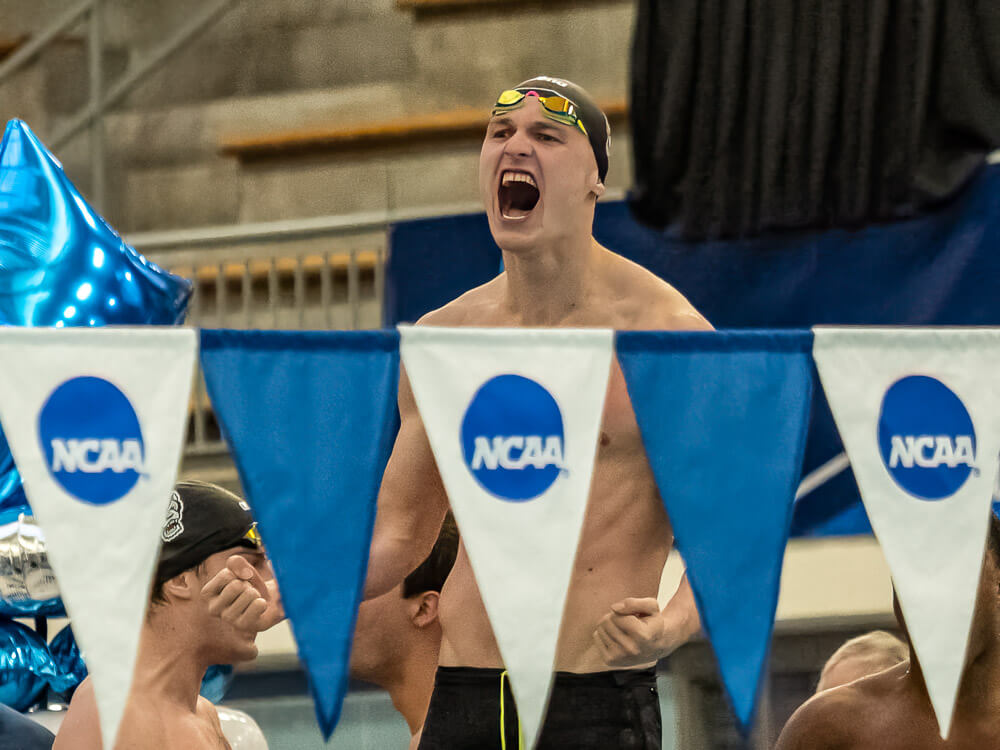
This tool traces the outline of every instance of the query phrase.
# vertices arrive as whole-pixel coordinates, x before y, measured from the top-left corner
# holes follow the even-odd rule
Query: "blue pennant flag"
[[[310,683],[321,730],[327,740],[338,721],[346,688],[351,641],[365,577],[378,488],[392,443],[399,367],[398,335],[395,331],[359,332],[203,331],[201,339],[201,354],[208,392],[225,436],[232,449],[243,486],[259,524]]]
[[[684,560],[705,631],[715,651],[722,678],[737,717],[745,731],[751,725],[773,628],[783,559],[802,462],[812,389],[811,332],[736,331],[732,332],[622,332],[617,335],[617,352],[649,460]]]

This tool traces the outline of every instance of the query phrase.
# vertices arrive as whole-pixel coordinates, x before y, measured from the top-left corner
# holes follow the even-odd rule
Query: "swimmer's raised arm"
[[[438,535],[448,507],[448,501],[426,433],[405,370],[401,369],[399,392],[400,430],[384,474],[378,498],[377,512],[364,595],[367,600],[392,590],[428,556]]]

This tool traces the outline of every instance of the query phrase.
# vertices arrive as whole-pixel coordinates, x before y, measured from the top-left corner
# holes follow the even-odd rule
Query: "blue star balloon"
[[[58,673],[55,663],[46,643],[35,632],[16,622],[0,619],[0,702],[19,711],[24,711],[37,702],[48,684],[58,691],[65,689],[66,681]]]
[[[59,162],[21,120],[8,122],[0,148],[0,325],[35,326],[85,326],[159,324],[171,325],[181,323],[193,287],[190,282],[163,270],[137,253],[91,208],[65,175]],[[5,441],[0,433],[0,508],[25,502],[19,478]]]
[[[66,625],[49,643],[49,650],[52,657],[59,682],[55,683],[50,682],[56,692],[65,693],[68,699],[88,674],[86,666],[81,656],[70,625]]]

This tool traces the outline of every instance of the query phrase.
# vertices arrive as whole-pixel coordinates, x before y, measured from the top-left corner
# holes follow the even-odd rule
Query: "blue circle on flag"
[[[461,438],[465,463],[476,480],[486,491],[503,500],[517,502],[532,500],[548,490],[564,468],[564,431],[562,415],[556,400],[544,387],[535,381],[518,375],[507,374],[492,378],[478,389],[467,408],[461,427]]]
[[[116,386],[104,379],[88,376],[72,378],[56,388],[46,401],[39,414],[39,437],[50,475],[73,497],[93,505],[103,505],[116,501],[131,491],[144,471],[144,443],[138,418],[128,398]]]
[[[882,461],[897,485],[910,494],[924,500],[935,501],[949,497],[959,490],[974,469],[976,438],[972,420],[962,400],[938,379],[916,375],[902,378],[889,387],[883,399],[878,425],[878,440]]]

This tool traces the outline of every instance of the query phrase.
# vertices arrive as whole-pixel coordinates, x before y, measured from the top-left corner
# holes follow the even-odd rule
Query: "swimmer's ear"
[[[165,595],[176,599],[187,600],[195,598],[200,591],[201,587],[194,570],[186,570],[163,583],[163,590]]]
[[[597,199],[601,198],[604,194],[606,190],[604,183],[599,180],[592,185],[591,190],[594,194]]]
[[[416,627],[423,628],[428,626],[437,621],[440,592],[432,591],[425,591],[418,595],[410,598],[411,607],[409,612],[411,620]]]

